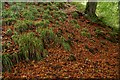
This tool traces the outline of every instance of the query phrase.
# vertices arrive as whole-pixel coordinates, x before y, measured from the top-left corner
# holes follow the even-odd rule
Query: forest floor
[[[55,46],[52,46],[48,48],[46,48],[49,54],[46,57],[39,61],[31,60],[33,61],[22,61],[13,66],[11,72],[6,71],[4,72],[3,73],[3,78],[13,79],[20,78],[20,79],[24,78],[31,79],[29,78],[38,79],[43,79],[48,78],[52,79],[63,78],[86,78],[84,79],[91,78],[119,78],[119,46],[118,42],[115,43],[108,40],[103,36],[107,36],[110,37],[109,32],[113,31],[108,27],[107,26],[103,26],[97,23],[93,23],[86,19],[83,15],[78,15],[80,16],[76,19],[77,23],[80,27],[81,28],[78,28],[74,27],[72,23],[70,21],[75,19],[72,17],[71,8],[72,10],[71,6],[70,8],[65,9],[68,10],[67,15],[68,16],[66,20],[66,21],[59,23],[61,25],[58,27],[54,27],[53,31],[56,33],[60,30],[62,31],[61,35],[67,40],[70,39],[72,43],[71,42],[71,47],[70,51],[66,51],[63,47],[58,45],[54,47]],[[6,35],[5,33],[9,27],[11,30],[15,30],[14,29],[13,25],[10,26],[2,26],[2,44],[5,42],[10,41],[11,47],[6,50],[3,54],[7,54],[10,53],[10,54],[15,51],[18,52],[19,50],[19,46],[15,45],[13,40],[11,40],[11,36]],[[96,29],[100,29],[103,33],[97,37],[96,36]],[[88,35],[81,35],[81,32],[84,30],[90,34],[90,36]],[[26,32],[35,32],[36,28],[33,28],[33,29]],[[53,25],[51,22],[49,25],[49,28],[53,26]],[[42,19],[38,19],[39,22]],[[70,35],[70,37],[67,36]],[[70,14],[69,12],[70,9]],[[72,58],[74,59],[69,59]]]

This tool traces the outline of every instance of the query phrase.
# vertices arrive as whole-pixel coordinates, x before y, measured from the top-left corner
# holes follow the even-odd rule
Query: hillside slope
[[[84,17],[82,13],[78,12],[75,8],[75,7],[68,3],[33,3],[25,3],[19,4],[15,3],[10,5],[6,4],[3,10],[7,12],[8,14],[3,14],[2,39],[3,55],[3,66],[4,70],[3,74],[3,78],[15,79],[18,78],[25,78],[29,79],[31,78],[36,79],[53,78],[51,79],[62,78],[118,78],[119,76],[118,72],[119,62],[118,63],[119,57],[118,58],[119,49],[118,42],[116,42],[116,37],[118,37],[114,35],[113,36],[110,28],[106,26],[101,26],[100,24],[91,22]],[[10,58],[12,63],[15,65],[11,68],[10,66],[11,66],[10,61],[6,61],[8,57],[6,55],[12,55],[14,54],[19,56]],[[7,15],[12,12],[14,11],[13,15],[9,16]],[[8,73],[7,69],[9,67],[12,69]],[[13,7],[17,6],[17,10]],[[6,67],[5,60],[6,62],[8,67]],[[38,55],[42,55],[39,58]],[[45,58],[40,58],[43,57]]]

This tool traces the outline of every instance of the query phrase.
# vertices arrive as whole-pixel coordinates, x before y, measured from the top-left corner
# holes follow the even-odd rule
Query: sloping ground
[[[70,45],[71,46],[70,50],[66,51],[63,47],[59,45],[53,46],[46,48],[49,54],[43,60],[39,61],[34,61],[36,60],[30,61],[22,61],[18,63],[12,68],[11,72],[7,72],[7,71],[3,73],[3,78],[13,79],[17,79],[17,78],[21,79],[25,78],[30,79],[30,78],[37,79],[43,79],[48,78],[52,79],[63,78],[119,78],[119,61],[118,63],[119,57],[118,55],[119,51],[119,47],[118,43],[114,43],[108,40],[107,40],[106,36],[109,37],[110,37],[109,31],[110,33],[111,29],[106,26],[102,26],[96,23],[92,23],[88,20],[84,18],[82,14],[79,14],[79,18],[78,16],[77,19],[73,17],[72,12],[70,12],[70,13],[66,15],[68,16],[65,22],[59,22],[59,27],[54,27],[53,31],[54,31],[54,33],[62,35]],[[4,27],[3,26],[3,42],[6,41],[10,40],[10,35],[6,40],[5,38],[7,37],[4,33],[7,29]],[[15,50],[15,51],[19,50],[18,46],[13,46]],[[35,29],[28,31],[26,32],[35,32]],[[53,27],[53,26],[52,22],[49,26],[49,28],[52,27]],[[10,49],[9,49],[5,52],[9,52]],[[12,53],[13,49],[12,51],[13,47],[10,52]],[[10,28],[12,29],[13,27],[11,26]],[[41,20],[40,18],[38,21]],[[74,21],[77,20],[76,22]]]

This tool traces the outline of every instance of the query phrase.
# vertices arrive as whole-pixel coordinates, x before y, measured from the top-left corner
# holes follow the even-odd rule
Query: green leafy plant
[[[14,44],[18,44],[18,40],[19,36],[16,31],[14,34],[14,35],[11,36],[12,40],[16,43]]]
[[[39,27],[43,27],[44,28],[48,27],[50,22],[48,21],[50,20],[43,20],[38,22],[37,23],[36,21],[35,26]]]
[[[65,50],[70,51],[70,45],[68,43],[64,42],[62,44]]]
[[[105,40],[106,39],[112,42],[117,43],[119,42],[119,37],[118,32],[114,31],[113,31],[109,32],[110,37],[109,35],[109,37],[105,36]]]
[[[83,28],[81,32],[82,37],[83,36],[88,36],[86,37],[91,38],[91,35],[86,28]]]
[[[61,37],[60,40],[60,44],[62,44],[62,46],[63,46],[65,50],[70,51],[70,49],[71,49],[69,44],[65,38],[63,37]]]
[[[65,4],[64,6],[65,3],[61,3],[55,2],[57,3],[53,3],[60,9],[64,9],[65,8]]]
[[[70,24],[71,22],[74,26],[74,24],[78,24],[77,21],[78,20],[72,19],[74,20],[70,20]]]
[[[4,18],[6,19],[2,20],[2,25],[11,25],[15,24],[16,20],[15,18]]]
[[[42,14],[44,12],[44,8],[42,7],[40,7],[37,9],[40,14]]]
[[[20,36],[18,40],[18,44],[20,48],[20,52],[21,52],[25,59],[25,60],[29,61],[27,60],[35,58],[36,60],[40,60],[41,59],[43,55],[42,52],[44,48],[43,44],[41,40],[42,39],[40,39],[36,37],[35,37],[34,33],[30,32],[32,33],[25,34]]]
[[[51,47],[57,45],[55,44],[60,44],[60,41],[56,34],[53,32],[52,28],[38,28],[36,31],[39,33],[44,45],[46,46],[44,47]],[[50,43],[53,42],[53,44],[51,46]]]
[[[50,14],[50,9],[46,9],[45,11],[44,9],[44,14]]]
[[[43,51],[43,57],[47,57],[49,53],[48,52],[45,48]]]
[[[101,29],[97,28],[96,28],[95,32],[97,37],[99,36],[103,36],[104,34],[104,33]]]
[[[61,17],[59,17],[58,20],[62,22],[64,22],[64,19]]]
[[[13,65],[14,64],[18,63],[20,59],[19,58],[19,53],[14,52],[11,56],[12,56],[13,63],[12,61]]]
[[[10,42],[4,42],[2,45],[3,52],[5,52],[9,47],[10,49],[10,44],[11,46]]]
[[[32,6],[28,6],[28,10],[34,14],[34,17],[36,13],[37,15],[38,11],[35,5],[30,5]]]
[[[41,28],[37,29],[37,31],[40,35],[45,44],[48,43],[50,43],[51,39],[53,41],[55,41],[56,37],[56,36],[52,30],[52,28],[48,29],[50,28],[46,28],[44,29]]]
[[[59,25],[59,21],[55,21],[56,24]]]
[[[79,18],[79,14],[77,12],[73,12],[72,15],[72,17],[76,19]]]
[[[76,2],[72,2],[69,4],[75,5],[77,10],[83,12],[84,12],[85,8],[86,8],[85,3],[86,5],[86,2],[82,2],[80,3]]]
[[[76,28],[80,28],[79,24],[76,24],[75,26]]]
[[[14,26],[15,30],[20,33],[26,31],[28,28],[27,24],[23,21],[18,20],[16,24]]]
[[[47,15],[46,13],[42,15],[42,18],[45,19],[52,19],[52,16],[48,14]]]
[[[3,53],[4,51],[4,50],[8,48],[7,42],[6,42],[2,44]]]
[[[60,18],[60,14],[56,13],[53,15],[56,20],[59,16]]]
[[[12,11],[19,11],[20,10],[20,6],[19,6],[15,4],[13,5],[11,5],[10,8]]]
[[[29,27],[27,28],[31,30],[32,29],[33,29],[34,24],[33,21],[28,20],[24,20],[25,24]]]
[[[47,5],[46,9],[49,10],[50,10],[51,6],[49,5]]]
[[[16,24],[14,26],[15,30],[20,33],[25,31],[29,29],[29,30],[33,29],[34,23],[33,25],[33,21],[27,20],[23,20],[25,21],[18,20]]]
[[[119,9],[118,4],[117,2],[107,2],[109,3],[100,2],[97,6],[96,13],[99,17],[103,17],[101,19],[103,23],[104,23],[115,29],[115,28],[118,29],[119,29],[119,15],[118,17],[119,13]]]
[[[29,20],[35,20],[35,16],[34,16],[33,12],[32,12],[28,10],[23,10],[22,17]]]
[[[66,13],[62,11],[58,11],[58,12],[62,17],[64,20],[67,18],[67,14]]]
[[[53,3],[52,6],[51,5],[50,10],[56,10],[56,11],[60,9],[55,5]]]
[[[15,19],[20,17],[19,12],[14,12],[10,10],[3,10],[2,13],[2,17],[5,18],[15,18]]]
[[[11,71],[11,67],[13,66],[12,62],[10,58],[11,58],[11,55],[9,54],[2,54],[2,59],[3,71],[7,71],[5,70],[10,71]]]
[[[6,36],[7,35],[11,36],[13,31],[9,28],[6,32]]]
[[[26,4],[24,3],[18,2],[20,3],[13,4],[10,6],[10,10],[14,11],[15,12],[19,12],[24,9],[25,9]]]
[[[114,37],[118,36],[118,33],[115,31],[111,31],[113,32],[109,32],[110,36]]]

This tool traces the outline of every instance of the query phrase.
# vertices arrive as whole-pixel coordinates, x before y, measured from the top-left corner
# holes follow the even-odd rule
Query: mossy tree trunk
[[[85,11],[86,16],[91,20],[94,21],[92,20],[97,20],[98,19],[95,12],[96,12],[97,4],[97,2],[89,2],[92,0],[88,0]]]

